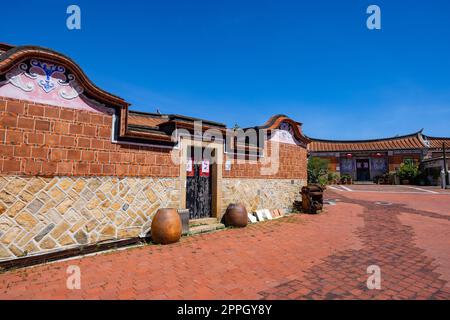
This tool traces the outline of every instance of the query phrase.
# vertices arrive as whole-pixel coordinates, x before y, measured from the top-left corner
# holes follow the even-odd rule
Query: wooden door
[[[357,159],[356,161],[357,181],[370,181],[370,170],[369,159]]]
[[[196,162],[192,160],[192,166],[189,166],[192,171],[187,171],[186,182],[186,208],[189,209],[190,215],[190,219],[199,219],[212,217],[212,178],[211,174],[212,172],[212,165],[208,159],[202,159],[202,161],[198,161]]]

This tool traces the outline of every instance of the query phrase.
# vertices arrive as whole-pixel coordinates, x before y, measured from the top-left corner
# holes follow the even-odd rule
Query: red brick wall
[[[402,163],[407,159],[414,159],[418,164],[420,161],[420,155],[416,154],[402,154],[404,155],[399,155],[389,156],[388,159],[389,167],[389,171],[394,171],[399,168]]]
[[[307,179],[307,149],[294,145],[279,143],[279,153],[280,155],[278,171],[275,175],[261,175],[261,169],[263,166],[259,163],[250,163],[238,164],[235,159],[230,171],[226,171],[224,165],[223,170],[223,178],[248,178],[279,179]],[[270,165],[264,165],[267,169]],[[269,148],[269,155],[270,153],[270,146]]]
[[[80,176],[141,176],[174,177],[179,176],[179,167],[173,164],[171,159],[170,150],[155,148],[113,144],[111,141],[112,117],[104,114],[36,104],[26,102],[0,98],[0,174],[7,174],[52,176],[57,175]]]

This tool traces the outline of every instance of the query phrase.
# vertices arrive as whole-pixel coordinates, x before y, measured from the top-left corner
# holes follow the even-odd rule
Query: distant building
[[[409,162],[413,162],[419,164],[425,160],[442,157],[442,147],[444,142],[446,145],[446,149],[450,154],[450,138],[441,138],[424,135],[422,130],[415,133],[407,135],[381,139],[344,141],[338,140],[326,140],[310,138],[312,141],[308,146],[308,150],[309,156],[324,158],[329,160],[329,170],[337,173],[350,175],[356,181],[371,181],[378,176],[395,171],[399,168],[402,163]]]

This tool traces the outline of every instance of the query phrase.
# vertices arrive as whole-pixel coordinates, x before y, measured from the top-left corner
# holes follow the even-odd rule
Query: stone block
[[[27,181],[24,179],[16,177],[13,177],[10,182],[5,186],[5,190],[9,193],[13,195],[18,195],[24,188],[27,184]]]
[[[67,198],[59,204],[56,209],[63,215],[72,207],[74,201],[71,198]]]
[[[46,185],[44,181],[39,178],[35,178],[31,180],[26,189],[28,192],[32,194],[36,194],[40,192]]]
[[[20,213],[15,217],[15,221],[16,221],[18,225],[22,226],[25,230],[30,231],[38,222],[31,214],[25,211],[24,211]]]
[[[39,252],[40,250],[35,244],[35,242],[34,244],[32,240],[31,242],[30,242],[25,246],[24,250],[27,254]]]
[[[58,239],[63,234],[70,228],[70,226],[66,221],[62,221],[61,223],[57,225],[55,229],[51,232],[51,236],[55,239]]]
[[[37,242],[39,242],[56,226],[52,223],[48,225],[43,229],[39,233],[34,239]]]
[[[60,245],[62,246],[66,246],[70,245],[75,244],[75,242],[67,233],[57,240]]]
[[[0,245],[0,258],[8,258],[12,256],[12,253],[8,250],[1,244]]]
[[[19,227],[13,227],[7,231],[3,236],[0,241],[4,244],[7,245],[11,244],[22,231]]]
[[[31,201],[27,207],[27,210],[32,214],[34,215],[38,213],[38,212],[42,207],[44,204],[41,200],[37,199],[34,199],[32,202]]]
[[[49,193],[50,197],[57,203],[59,203],[64,199],[66,195],[65,194],[59,187],[55,186]]]
[[[56,246],[57,245],[55,241],[49,237],[45,237],[39,244],[39,247],[42,249],[47,250],[55,248]]]
[[[12,244],[12,245],[9,246],[9,250],[17,257],[21,257],[26,256],[26,252],[23,251],[19,249],[19,248]]]
[[[103,236],[114,237],[116,236],[116,230],[112,225],[108,225],[101,231],[101,235]]]
[[[7,215],[12,218],[16,216],[19,212],[21,212],[24,207],[25,207],[25,203],[21,201],[16,201],[7,211]]]
[[[71,186],[73,184],[73,180],[69,178],[65,178],[61,180],[58,185],[59,185],[59,187],[63,190],[68,190]]]
[[[4,190],[2,191],[0,191],[0,201],[3,201],[4,204],[9,205],[10,205],[16,201],[14,200],[16,200],[14,196]]]
[[[119,229],[118,232],[118,238],[121,239],[131,238],[138,237],[141,231],[141,228],[128,228],[126,229]]]
[[[88,238],[86,233],[81,230],[80,230],[74,234],[74,237],[75,239],[78,243],[83,245],[88,243]]]

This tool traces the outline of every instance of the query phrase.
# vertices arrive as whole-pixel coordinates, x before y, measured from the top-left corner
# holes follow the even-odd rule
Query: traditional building
[[[154,213],[161,207],[189,208],[191,219],[208,217],[221,218],[228,204],[242,201],[249,210],[264,208],[289,210],[307,179],[306,167],[308,138],[302,134],[301,124],[283,115],[274,116],[262,126],[240,130],[229,129],[221,123],[177,115],[130,111],[128,102],[97,87],[74,61],[58,52],[35,46],[12,46],[1,44],[0,50],[0,261],[6,261],[93,244],[137,237],[149,230]]]
[[[413,162],[419,164],[424,160],[433,158],[442,157],[443,144],[445,143],[447,152],[450,151],[450,138],[442,138],[427,136],[421,131],[407,135],[388,138],[369,140],[354,140],[352,141],[326,140],[310,138],[312,142],[308,145],[308,151],[310,156],[325,158],[329,160],[329,170],[337,173],[350,175],[356,181],[372,181],[378,176],[391,172],[395,172],[403,162]]]

